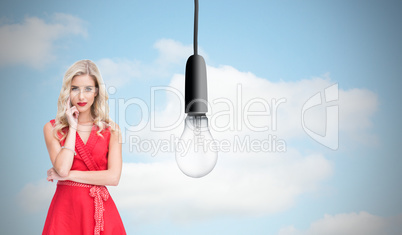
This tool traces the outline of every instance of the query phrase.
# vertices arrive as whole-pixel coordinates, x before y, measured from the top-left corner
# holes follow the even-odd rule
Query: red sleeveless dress
[[[122,235],[126,234],[121,218],[114,202],[105,186],[99,186],[86,184],[70,181],[58,181],[56,191],[50,205],[42,234],[43,235]],[[96,133],[97,127],[93,125],[90,135],[86,144],[82,140],[77,131],[75,148],[76,154],[74,158],[71,170],[87,171],[90,170],[106,170],[108,159],[108,149],[110,137],[110,129],[106,129],[102,131],[103,138]],[[50,121],[53,126],[56,124],[54,119]],[[64,146],[64,140],[59,143]]]

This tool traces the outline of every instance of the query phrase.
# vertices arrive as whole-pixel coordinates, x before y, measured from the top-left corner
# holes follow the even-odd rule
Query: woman
[[[67,71],[63,80],[63,84],[58,101],[57,117],[44,125],[44,133],[46,144],[53,167],[47,171],[47,181],[58,180],[57,188],[49,208],[42,235],[60,235],[64,234],[79,235],[87,235],[91,234],[100,235],[115,235],[126,234],[122,221],[115,205],[105,185],[118,185],[122,167],[121,136],[119,127],[109,119],[108,114],[107,94],[103,86],[103,80],[96,65],[91,60],[82,60],[73,64]]]

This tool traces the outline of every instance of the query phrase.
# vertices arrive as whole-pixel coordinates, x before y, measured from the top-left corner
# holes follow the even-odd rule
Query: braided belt
[[[72,181],[58,181],[58,185],[62,185],[73,186],[81,187],[90,188],[90,192],[89,195],[94,198],[95,214],[94,213],[95,224],[94,235],[100,235],[100,231],[104,231],[104,221],[103,214],[105,210],[103,201],[107,201],[109,197],[109,193],[106,187],[104,186],[93,185],[81,183],[79,183]]]

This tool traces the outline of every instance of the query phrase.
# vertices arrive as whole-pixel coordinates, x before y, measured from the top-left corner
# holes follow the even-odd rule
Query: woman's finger
[[[73,114],[75,111],[77,111],[79,110],[75,107],[77,106],[72,106],[71,109],[70,109]]]
[[[79,112],[78,110],[74,105],[71,110],[74,117],[77,118],[78,118]]]

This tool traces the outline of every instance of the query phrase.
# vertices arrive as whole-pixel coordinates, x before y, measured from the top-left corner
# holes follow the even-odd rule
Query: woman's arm
[[[70,97],[67,98],[64,112],[67,117],[69,128],[64,145],[67,148],[61,148],[59,141],[53,134],[53,128],[50,122],[46,123],[44,127],[44,135],[46,144],[52,164],[53,164],[53,168],[60,177],[66,177],[69,173],[73,163],[74,155],[75,143],[79,112],[76,107],[71,105]],[[49,176],[49,170],[48,173]]]
[[[43,130],[46,144],[51,161],[54,169],[60,177],[64,177],[68,176],[70,170],[73,162],[74,156],[74,152],[66,148],[62,149],[59,140],[54,136],[52,124],[49,122],[45,124],[45,125]],[[64,146],[71,149],[75,149],[76,128],[69,128],[66,138]]]
[[[116,123],[116,130],[111,132],[110,140],[109,144],[108,163],[108,169],[99,171],[79,171],[73,170],[69,171],[69,176],[63,177],[54,173],[51,168],[48,172],[48,180],[50,181],[54,179],[59,180],[69,180],[77,182],[82,183],[97,185],[104,185],[117,186],[119,182],[121,174],[122,166],[122,157],[121,140],[121,136],[120,129]]]

